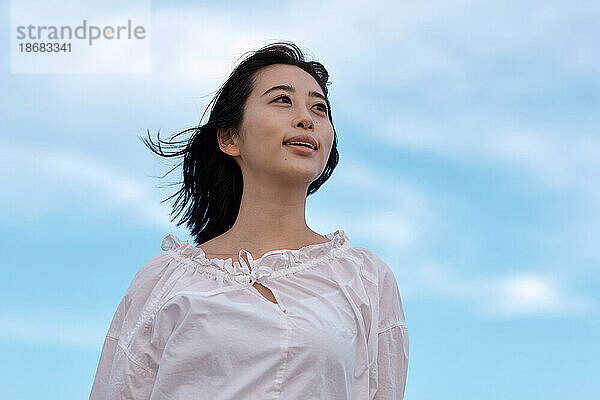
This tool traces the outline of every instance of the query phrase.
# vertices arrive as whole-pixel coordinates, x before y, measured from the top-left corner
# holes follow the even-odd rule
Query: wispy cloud
[[[553,188],[579,194],[600,204],[600,189],[595,185],[590,185],[589,182],[600,181],[600,140],[592,136],[582,137],[566,135],[561,139],[532,131],[526,132],[515,130],[508,130],[500,134],[492,136],[482,149],[488,155],[509,165],[513,165],[529,172],[541,182]]]
[[[436,262],[425,262],[412,272],[407,271],[412,282],[410,290],[411,296],[432,296],[460,303],[473,310],[483,317],[488,318],[514,318],[539,316],[544,317],[558,317],[588,315],[596,309],[596,304],[592,299],[568,287],[568,282],[564,282],[547,272],[522,270],[518,272],[477,277],[472,275],[461,274]]]
[[[16,196],[9,198],[3,198],[2,202],[8,202],[9,208],[4,208],[13,212],[21,209],[26,210],[31,219],[48,212],[54,200],[56,208],[61,207],[66,203],[77,204],[83,208],[93,205],[96,212],[107,213],[119,212],[136,219],[136,223],[148,224],[164,229],[173,229],[167,214],[167,208],[160,205],[155,192],[151,192],[149,188],[137,179],[109,164],[89,155],[58,148],[37,148],[33,146],[7,144],[0,149],[0,163],[4,181],[9,183]]]
[[[335,184],[340,193],[352,193],[350,198],[344,196],[342,209],[334,206],[339,203],[334,200],[328,209],[316,208],[311,214],[316,222],[327,221],[335,221],[342,222],[351,239],[356,243],[363,242],[376,243],[383,248],[392,249],[396,252],[407,252],[415,250],[427,228],[426,222],[432,210],[427,194],[418,187],[385,170],[375,168],[348,154],[334,172],[331,184]],[[369,208],[363,205],[370,204]],[[353,216],[348,219],[348,214]]]
[[[302,18],[290,19],[305,13],[307,3],[287,3],[277,10],[240,5],[234,8],[203,3],[190,7],[160,6],[160,17],[153,22],[153,46],[162,50],[154,54],[153,72],[162,78],[151,87],[175,87],[185,93],[217,88],[242,53],[277,39],[293,39],[323,61],[332,73],[338,113],[355,135],[364,134],[387,145],[389,150],[407,149],[482,166],[513,170],[558,191],[574,193],[600,204],[600,192],[593,183],[599,180],[600,141],[594,136],[597,118],[588,112],[584,121],[559,118],[569,112],[558,106],[573,82],[596,82],[600,57],[591,39],[599,27],[588,24],[600,9],[592,6],[583,14],[581,3],[547,2],[519,2],[507,7],[505,1],[469,1],[384,2],[377,5],[386,12],[365,12],[365,5],[336,2],[318,3],[320,19],[327,22],[308,30]],[[43,209],[53,197],[60,201],[63,188],[85,193],[88,197],[82,203],[94,202],[100,211],[122,210],[142,222],[170,228],[166,206],[160,206],[155,194],[138,179],[110,164],[86,155],[58,149],[38,149],[11,145],[0,150],[2,168],[11,187],[25,195],[9,206]],[[314,221],[342,221],[350,233],[374,240],[393,251],[409,251],[423,244],[434,211],[424,188],[408,183],[392,171],[383,172],[346,157],[333,178],[344,188],[363,193],[368,202],[353,209],[346,199],[339,211],[315,207]],[[498,278],[457,278],[458,270],[428,267],[426,262],[414,269],[424,274],[415,278],[415,287],[422,286],[439,296],[460,297],[463,292],[493,309],[516,315],[519,309],[542,313],[566,303],[568,310],[584,309],[585,302],[545,273],[531,275],[524,266],[522,275],[509,275]],[[28,182],[45,180],[36,191],[23,185],[23,175],[16,176],[16,170],[33,178]],[[96,87],[106,98],[115,87],[106,88],[103,80]],[[580,93],[572,93],[568,104],[582,100]],[[444,272],[461,290],[445,284]],[[468,233],[457,230],[455,241]],[[591,218],[598,218],[598,208],[593,208]],[[348,26],[352,26],[352,40],[348,40]],[[32,200],[43,196],[44,203]]]
[[[78,315],[70,313],[45,310],[41,309],[31,310],[4,310],[0,314],[0,340],[5,342],[19,344],[54,346],[61,347],[99,350],[109,326],[99,318],[92,318],[87,314]]]
[[[527,273],[525,272],[504,277],[492,283],[497,292],[488,303],[483,305],[483,311],[494,317],[542,315],[554,316],[577,315],[586,315],[593,311],[594,305],[593,300],[566,288],[553,277],[546,274]]]

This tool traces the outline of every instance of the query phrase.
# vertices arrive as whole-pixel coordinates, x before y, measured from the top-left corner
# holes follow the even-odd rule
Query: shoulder
[[[378,301],[378,326],[381,331],[391,326],[404,325],[404,314],[400,291],[394,272],[387,263],[374,252],[368,249],[361,247],[355,247],[355,251],[358,257],[362,258],[361,267],[361,273],[365,279],[372,283],[376,286]]]
[[[391,279],[395,280],[393,272],[387,263],[379,257],[376,253],[369,249],[358,246],[353,246],[351,249],[351,253],[353,254],[360,266],[361,273],[363,277],[378,286]]]
[[[174,235],[168,234],[163,239],[161,243],[161,248],[163,251],[146,260],[137,271],[127,292],[135,292],[142,288],[150,282],[157,282],[168,271],[170,266],[176,258],[176,254],[183,252],[190,247],[187,242],[181,240]]]
[[[118,306],[109,329],[109,336],[116,338],[120,338],[127,335],[134,327],[134,325],[143,312],[150,304],[149,300],[157,295],[160,289],[164,284],[166,276],[171,275],[166,271],[169,271],[170,261],[174,258],[167,251],[156,255],[145,261],[135,274],[129,285]]]
[[[168,252],[162,252],[155,255],[143,263],[141,267],[136,272],[126,293],[126,294],[131,295],[141,290],[149,283],[159,280],[166,267],[173,258],[172,254]]]

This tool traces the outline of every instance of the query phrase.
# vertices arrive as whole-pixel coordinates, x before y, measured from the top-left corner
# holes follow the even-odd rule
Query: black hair
[[[198,245],[224,233],[232,227],[238,215],[243,189],[243,179],[241,170],[233,157],[220,150],[217,137],[218,129],[238,131],[242,122],[245,104],[256,82],[256,74],[261,68],[274,64],[286,64],[296,66],[310,74],[320,86],[326,98],[329,120],[333,126],[331,107],[328,97],[329,73],[323,65],[316,61],[306,61],[302,50],[292,42],[283,41],[270,44],[250,53],[242,62],[237,65],[205,109],[198,126],[186,129],[174,135],[168,141],[162,141],[158,131],[158,141],[154,145],[148,129],[148,138],[139,137],[152,152],[163,157],[182,157],[182,161],[171,168],[161,179],[183,163],[183,181],[176,184],[181,185],[178,191],[161,202],[167,201],[177,195],[173,208],[171,222],[183,212],[182,216],[176,226],[186,223]],[[308,186],[307,196],[317,191],[332,174],[339,160],[337,148],[337,135],[334,127],[334,140],[326,166],[322,174]],[[175,141],[175,137],[191,131],[189,139]],[[214,103],[207,123],[201,124],[203,117]],[[163,152],[163,144],[167,150]]]

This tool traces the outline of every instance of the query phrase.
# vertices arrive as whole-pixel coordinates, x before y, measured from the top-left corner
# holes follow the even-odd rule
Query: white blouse
[[[168,234],[162,242],[163,252],[153,257],[137,272],[117,309],[105,339],[91,393],[90,399],[207,399],[214,400],[237,399],[303,399],[402,400],[404,395],[409,355],[409,339],[400,294],[393,272],[378,256],[366,248],[352,246],[343,229],[326,235],[329,241],[294,249],[272,250],[255,260],[248,251],[241,248],[237,262],[231,259],[207,258],[203,250]],[[271,289],[277,303],[269,301],[253,285],[256,281]],[[241,257],[244,252],[250,265]]]

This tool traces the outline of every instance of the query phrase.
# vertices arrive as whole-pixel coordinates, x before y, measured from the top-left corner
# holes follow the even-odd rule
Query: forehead
[[[301,93],[307,93],[313,91],[323,94],[323,92],[316,80],[307,72],[296,66],[283,64],[274,64],[263,68],[256,73],[255,87],[255,91],[260,96],[263,92],[276,85],[288,85],[293,87]]]

